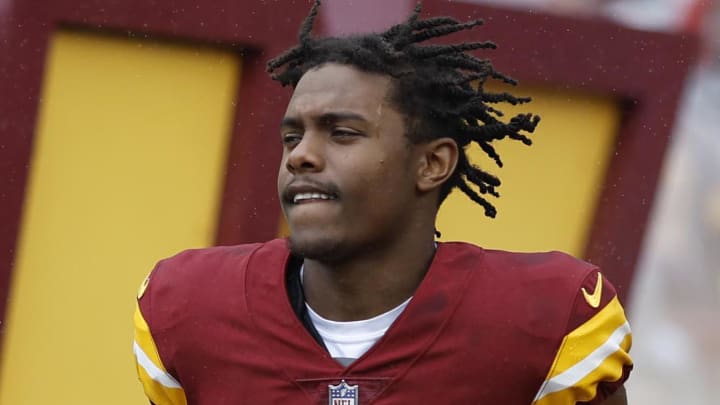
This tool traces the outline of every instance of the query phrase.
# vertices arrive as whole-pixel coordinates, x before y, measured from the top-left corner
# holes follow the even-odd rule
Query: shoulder
[[[516,302],[522,302],[521,306],[526,314],[535,314],[528,319],[533,331],[558,337],[555,355],[535,399],[534,405],[583,402],[599,403],[611,395],[628,377],[633,365],[629,352],[632,344],[631,330],[615,288],[598,267],[561,252],[533,253],[516,253],[500,251],[486,251],[484,270],[495,275],[495,279],[505,281],[504,287]],[[545,329],[547,324],[555,327]],[[542,319],[547,323],[537,322]]]
[[[597,266],[562,252],[554,251],[549,252],[527,253],[480,249],[469,244],[460,249],[474,249],[477,257],[475,284],[482,290],[493,289],[505,297],[507,301],[529,313],[537,312],[537,316],[544,319],[554,318],[557,325],[563,327],[560,331],[563,336],[594,317],[604,309],[608,312],[615,307],[615,312],[622,310],[615,288]]]
[[[197,291],[199,286],[220,283],[228,279],[238,278],[244,271],[249,258],[258,250],[262,248],[279,255],[285,253],[285,243],[281,240],[274,240],[269,242],[228,246],[223,246],[186,250],[168,258],[160,260],[152,270],[143,284],[147,290],[152,292],[156,295],[171,292],[179,293],[187,289]],[[145,291],[139,291],[139,298],[148,293]]]
[[[565,253],[556,251],[526,253],[500,250],[484,249],[471,244],[454,242],[441,244],[449,254],[457,259],[452,265],[470,266],[480,273],[479,281],[486,284],[491,283],[498,287],[504,284],[511,288],[527,288],[532,290],[534,294],[549,294],[554,295],[562,291],[573,294],[579,289],[584,280],[598,271],[598,267]]]
[[[493,307],[502,309],[496,312],[497,321],[507,318],[512,320],[514,329],[523,330],[536,337],[557,344],[565,334],[569,320],[574,318],[578,311],[574,308],[578,295],[585,284],[590,284],[594,274],[598,273],[597,267],[562,252],[523,253],[495,250],[488,250],[464,243],[442,244],[440,252],[446,257],[453,256],[452,260],[445,260],[448,268],[469,268],[472,273],[468,287],[472,293],[468,293],[469,308],[483,307],[492,303]]]
[[[604,319],[611,312],[616,319],[612,322],[604,322],[602,328],[618,327],[626,320],[614,287],[597,266],[561,252],[524,253],[484,249],[468,244],[454,242],[450,248],[455,256],[464,258],[454,262],[452,266],[469,266],[473,270],[471,299],[476,299],[475,306],[491,300],[503,308],[505,315],[512,314],[517,323],[536,334],[559,342],[567,335],[592,319]]]
[[[235,260],[241,262],[257,248],[257,244],[246,244],[234,246],[224,246],[185,250],[173,256],[160,260],[148,276],[147,282],[156,292],[159,288],[166,287],[176,288],[183,285],[201,280],[210,273],[222,272],[226,264]]]
[[[600,403],[610,396],[624,383],[633,367],[633,362],[629,354],[632,343],[632,334],[622,306],[613,286],[598,270],[584,279],[574,298],[563,336],[551,366],[533,404],[538,405],[579,402],[596,404]]]
[[[168,258],[159,261],[144,281],[138,293],[139,308],[148,323],[157,330],[170,328],[188,318],[220,308],[242,296],[249,260],[257,251],[262,249],[267,254],[283,256],[287,251],[284,240],[274,240],[269,242],[186,250]]]
[[[615,289],[597,266],[560,252],[524,253],[482,249],[468,244],[458,244],[454,247],[458,255],[465,256],[464,264],[474,267],[473,286],[478,305],[491,301],[500,302],[502,317],[514,319],[513,327],[527,334],[552,342],[554,357],[547,365],[545,378],[535,398],[534,405],[583,402],[598,403],[608,397],[624,382],[633,366],[629,353],[632,342],[631,331]]]
[[[550,279],[554,281],[565,280],[570,283],[577,282],[598,268],[593,265],[568,254],[558,251],[522,253],[498,250],[484,250],[486,266],[493,271],[501,271],[515,277],[529,277],[533,279]]]
[[[194,277],[196,273],[201,272],[217,270],[217,264],[221,265],[230,261],[238,260],[241,261],[251,255],[253,252],[263,244],[243,244],[241,245],[209,247],[210,248],[191,249],[185,250],[173,256],[160,260],[150,275],[154,278],[168,277],[177,278],[181,276],[186,277]]]
[[[264,244],[252,244],[187,250],[159,262],[142,284],[138,293],[135,315],[134,351],[138,368],[138,373],[148,396],[155,403],[165,403],[169,399],[174,403],[186,403],[185,392],[180,384],[176,367],[179,353],[187,352],[188,348],[208,337],[208,331],[217,330],[217,319],[227,319],[229,312],[243,312],[242,290],[248,259],[260,248],[281,254],[284,244],[280,241],[272,241]],[[243,319],[241,314],[236,319]]]

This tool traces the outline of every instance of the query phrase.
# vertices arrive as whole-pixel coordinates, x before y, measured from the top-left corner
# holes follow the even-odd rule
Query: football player
[[[470,51],[495,47],[490,41],[428,46],[424,41],[481,25],[479,21],[461,22],[445,17],[419,19],[419,6],[408,20],[381,33],[337,38],[319,38],[309,35],[321,1],[317,1],[300,29],[299,44],[267,64],[274,79],[295,89],[279,127],[283,151],[278,178],[278,193],[290,230],[290,238],[255,244],[192,250],[159,262],[138,293],[134,350],[140,379],[151,402],[157,405],[286,404],[384,405],[395,404],[626,404],[623,383],[633,365],[630,358],[631,332],[615,291],[597,267],[561,253],[514,253],[484,249],[465,243],[436,243],[435,219],[439,207],[452,190],[459,189],[493,218],[496,209],[487,199],[496,195],[500,179],[470,163],[465,148],[476,144],[499,165],[503,165],[491,142],[507,138],[530,144],[527,134],[534,130],[540,118],[530,114],[504,119],[496,104],[523,103],[530,100],[485,90],[485,82],[491,78],[514,84],[487,61],[470,55]]]

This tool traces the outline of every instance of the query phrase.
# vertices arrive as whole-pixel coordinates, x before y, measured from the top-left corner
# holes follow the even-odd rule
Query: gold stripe
[[[571,332],[564,338],[554,362],[553,367],[546,378],[548,380],[562,373],[579,362],[605,343],[611,334],[619,327],[627,321],[623,309],[616,296],[601,310],[590,319]]]
[[[633,364],[628,354],[631,344],[632,336],[628,334],[620,345],[621,349],[617,351],[606,359],[594,370],[574,385],[563,390],[549,394],[532,404],[534,405],[573,405],[579,402],[584,402],[592,400],[596,396],[598,383],[601,381],[614,382],[621,378],[623,370],[623,366]]]
[[[170,388],[163,385],[153,379],[137,361],[136,358],[136,363],[138,375],[147,396],[155,405],[188,405],[183,388]],[[168,373],[162,362],[146,321],[144,319],[137,303],[134,316],[135,330],[135,340],[156,367],[166,373]]]
[[[607,342],[612,333],[627,322],[623,309],[616,296],[601,310],[590,319],[568,334],[563,340],[550,370],[542,387],[551,379],[561,374],[582,361]],[[575,384],[562,390],[546,395],[532,405],[545,405],[574,404],[578,401],[589,401],[596,396],[598,382],[603,381],[613,382],[618,380],[622,375],[624,365],[632,365],[632,360],[628,354],[633,339],[629,333],[623,339],[618,350],[603,360],[601,364],[584,376]]]

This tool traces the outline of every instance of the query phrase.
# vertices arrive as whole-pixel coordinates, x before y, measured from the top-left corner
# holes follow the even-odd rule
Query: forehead
[[[288,106],[287,115],[306,114],[321,114],[333,110],[351,110],[369,114],[375,111],[381,111],[383,106],[388,104],[387,97],[391,82],[390,76],[364,72],[350,66],[338,64],[326,64],[305,73],[296,86]]]

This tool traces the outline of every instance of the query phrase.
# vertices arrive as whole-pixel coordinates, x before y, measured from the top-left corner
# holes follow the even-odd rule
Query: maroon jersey
[[[525,254],[486,250],[465,243],[440,243],[431,266],[409,305],[371,350],[345,368],[334,360],[304,327],[289,302],[285,275],[290,254],[283,239],[268,243],[192,250],[160,262],[140,289],[136,314],[135,351],[139,375],[149,399],[157,405],[320,404],[365,405],[416,404],[573,404],[580,401],[599,402],[623,382],[632,366],[628,353],[632,336],[613,288],[593,266],[558,252]]]

